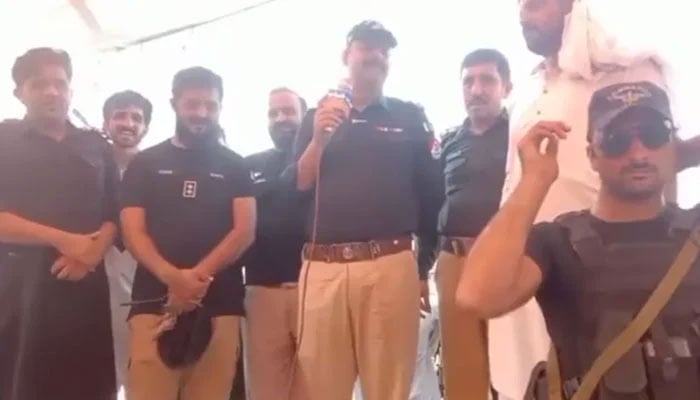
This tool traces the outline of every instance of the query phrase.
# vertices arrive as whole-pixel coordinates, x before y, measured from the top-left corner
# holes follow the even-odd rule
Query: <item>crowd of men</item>
[[[399,43],[392,33],[376,21],[363,21],[350,30],[343,55],[349,82],[348,96],[328,95],[310,109],[296,91],[283,87],[270,91],[267,117],[273,148],[244,158],[227,148],[219,118],[225,85],[219,75],[201,66],[181,70],[173,77],[171,106],[176,119],[174,135],[151,148],[138,150],[155,112],[150,101],[132,90],[113,94],[103,105],[103,132],[77,128],[69,122],[72,70],[69,54],[56,49],[35,48],[18,57],[12,71],[16,97],[27,107],[24,119],[0,122],[0,400],[113,400],[122,386],[129,400],[230,399],[235,378],[244,372],[248,400],[350,400],[402,400],[571,399],[697,399],[700,394],[700,265],[698,261],[700,209],[682,210],[674,204],[672,185],[677,171],[700,164],[700,139],[680,141],[661,69],[651,61],[606,70],[591,81],[561,71],[557,57],[573,0],[522,0],[520,17],[528,49],[545,58],[533,76],[534,98],[518,100],[509,113],[502,104],[513,88],[508,60],[496,49],[478,49],[467,54],[459,68],[467,118],[437,138],[421,106],[383,95],[391,51]],[[438,300],[440,347],[444,393],[420,375],[437,346],[428,280],[434,263]]]

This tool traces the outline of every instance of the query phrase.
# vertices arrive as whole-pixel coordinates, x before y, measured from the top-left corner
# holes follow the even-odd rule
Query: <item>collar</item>
[[[554,71],[559,71],[561,70],[557,61],[553,64],[548,63],[547,59],[543,59],[543,60],[536,64],[536,66],[531,70],[530,75],[532,76]]]
[[[372,108],[379,107],[389,112],[390,108],[389,102],[387,97],[382,95],[377,99],[373,102],[368,105],[362,112],[364,112]],[[355,109],[355,111],[360,111],[356,109]]]
[[[387,97],[383,96],[381,96],[374,104],[379,105],[386,109],[387,110],[389,110],[389,106]]]
[[[486,131],[489,131],[498,126],[504,123],[509,123],[509,116],[506,108],[503,108],[501,112],[496,119],[491,127]],[[471,121],[468,116],[464,121],[461,130],[464,131],[470,131]]]
[[[33,135],[40,135],[42,136],[34,126],[30,120],[25,116],[21,121],[23,126],[22,130],[27,133]],[[74,135],[81,130],[75,126],[70,120],[71,119],[66,119],[65,123],[67,127],[65,139],[66,138]]]

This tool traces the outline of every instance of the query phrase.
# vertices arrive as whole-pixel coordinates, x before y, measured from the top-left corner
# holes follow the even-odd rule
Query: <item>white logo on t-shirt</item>
[[[188,198],[195,198],[197,193],[197,182],[195,181],[191,181],[187,180],[189,181],[184,181],[183,190],[183,197]]]

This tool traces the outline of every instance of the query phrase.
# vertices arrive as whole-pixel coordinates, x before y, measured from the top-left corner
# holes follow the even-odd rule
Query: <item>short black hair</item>
[[[131,106],[137,107],[143,111],[144,119],[146,126],[150,124],[153,108],[151,102],[139,93],[132,90],[127,90],[115,93],[106,100],[103,106],[103,117],[105,122],[110,119],[113,112],[118,109],[122,109]]]
[[[220,99],[223,99],[223,82],[221,77],[209,69],[199,66],[193,67],[181,70],[176,73],[173,79],[172,86],[172,97],[176,99],[183,89],[202,88],[213,89],[217,89],[220,95]]]
[[[461,64],[460,72],[469,67],[483,64],[492,63],[496,64],[497,70],[503,81],[507,82],[511,82],[511,73],[509,63],[506,57],[500,52],[498,50],[486,48],[482,48],[473,51],[466,55]]]
[[[56,65],[60,66],[65,70],[68,80],[72,80],[72,76],[73,72],[71,59],[69,55],[66,51],[59,49],[55,49],[47,47],[40,47],[30,49],[21,56],[17,57],[12,68],[12,79],[17,87],[21,86],[25,81],[35,75],[41,67],[48,65]]]
[[[292,94],[296,96],[299,99],[302,115],[306,113],[308,110],[308,105],[305,99],[295,91],[287,87],[281,86],[283,87],[277,87],[271,90],[269,94],[270,95],[277,93],[283,92],[287,92]]]

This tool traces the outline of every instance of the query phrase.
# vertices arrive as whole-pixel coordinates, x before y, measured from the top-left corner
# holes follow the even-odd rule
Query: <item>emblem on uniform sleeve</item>
[[[189,181],[184,181],[183,188],[183,197],[186,198],[196,198],[197,192],[197,182],[195,181],[191,181],[187,180]]]
[[[432,157],[435,159],[439,159],[441,156],[441,147],[440,143],[436,138],[432,138],[431,143],[431,149],[430,149]]]

